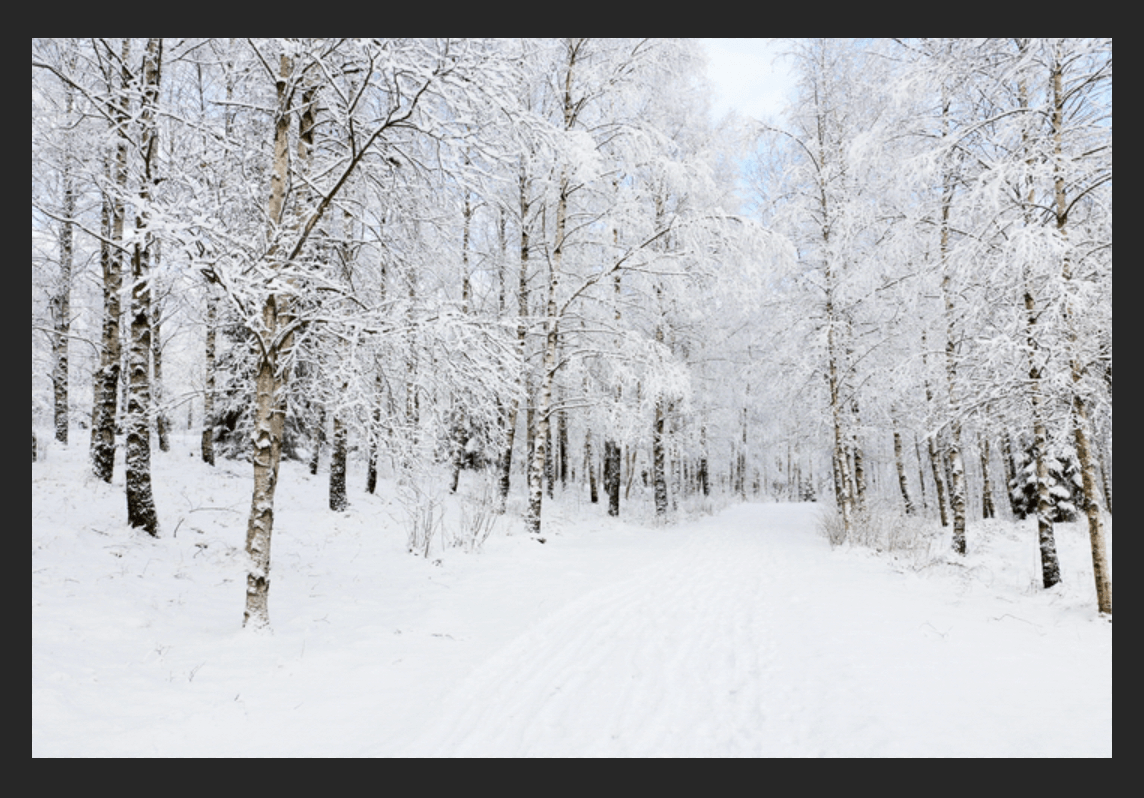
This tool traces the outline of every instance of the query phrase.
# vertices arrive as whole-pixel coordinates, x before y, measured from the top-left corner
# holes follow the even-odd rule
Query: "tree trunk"
[[[949,526],[949,521],[945,488],[945,483],[942,472],[943,468],[937,445],[932,436],[927,439],[931,469],[937,495],[941,524],[943,528]]]
[[[561,489],[566,491],[569,474],[568,439],[567,413],[562,408],[557,414],[557,434],[558,470]]]
[[[313,448],[309,465],[309,471],[311,476],[317,476],[320,465],[320,456],[326,440],[326,411],[324,405],[318,408],[318,416],[315,427],[311,435],[312,446]]]
[[[1070,354],[1073,389],[1074,431],[1078,460],[1081,466],[1083,487],[1099,612],[1112,615],[1112,585],[1100,504],[1100,495],[1096,481],[1094,456],[1091,451],[1088,438],[1088,415],[1083,393],[1082,382],[1085,366],[1079,353],[1076,315],[1070,291],[1064,305]],[[1062,87],[1064,64],[1062,58],[1056,57],[1052,66],[1052,91],[1054,103],[1052,119],[1056,170],[1054,192],[1057,230],[1062,239],[1067,239],[1067,210],[1066,181],[1059,171],[1063,156],[1062,149],[1063,114],[1066,100]],[[1067,289],[1072,280],[1072,265],[1070,257],[1066,254],[1062,266],[1062,277]]]
[[[1002,438],[1002,458],[1005,471],[1005,482],[1008,501],[1012,515],[1016,517],[1020,514],[1018,505],[1013,487],[1016,483],[1017,469],[1013,459],[1012,444],[1009,434],[1005,433]]]
[[[270,293],[262,305],[262,325],[263,345],[260,350],[255,386],[253,448],[253,480],[252,501],[246,539],[248,566],[244,626],[264,628],[269,626],[268,597],[269,593],[270,551],[274,517],[274,502],[280,464],[286,412],[287,356],[293,345],[293,334],[279,335],[291,322],[290,298]],[[292,58],[284,54],[280,57],[269,204],[270,237],[273,242],[285,220],[285,204],[289,174],[289,129],[291,118],[289,82],[293,68]],[[269,254],[272,268],[281,269],[275,241]]]
[[[698,472],[697,476],[702,493],[705,498],[710,496],[710,487],[708,457],[707,434],[707,429],[706,424],[702,424],[700,432],[700,440],[701,454],[698,467]]]
[[[925,482],[924,460],[921,452],[919,439],[916,430],[914,434],[915,450],[915,457],[917,461],[919,480],[919,486],[921,501],[923,512],[928,513],[928,503]]]
[[[53,327],[55,334],[52,340],[54,413],[55,438],[66,446],[69,436],[69,364],[68,351],[71,315],[70,302],[74,253],[74,226],[72,222],[76,211],[75,189],[72,168],[72,147],[70,134],[66,134],[62,175],[63,193],[62,214],[64,219],[60,233],[60,267],[58,283],[50,304]],[[75,89],[69,84],[65,84],[65,111],[68,126],[73,123]]]
[[[203,422],[201,436],[201,455],[203,462],[211,466],[215,465],[214,439],[216,378],[218,300],[212,287],[208,284],[206,288],[207,296],[207,308],[205,350],[205,374]]]
[[[529,314],[529,289],[528,285],[530,252],[529,214],[530,210],[529,183],[525,166],[522,162],[519,179],[520,225],[520,244],[517,323],[517,342],[521,373],[521,378],[518,386],[523,391],[525,399],[531,406],[531,390],[527,352],[527,326]],[[508,493],[510,492],[513,454],[522,398],[519,394],[513,400],[506,421],[505,445],[500,466],[500,494],[498,510],[502,515],[506,510]],[[527,412],[526,429],[526,458],[531,454],[531,412]]]
[[[542,480],[550,428],[553,390],[559,345],[559,322],[557,294],[562,272],[562,265],[566,234],[570,185],[567,166],[563,166],[559,180],[553,245],[549,275],[546,311],[546,331],[541,380],[538,397],[535,450],[529,475],[529,502],[525,520],[526,530],[540,542],[543,491]],[[563,119],[565,132],[574,129],[577,116],[582,105],[573,98],[574,74],[582,40],[568,39],[567,44],[567,60],[563,90]]]
[[[835,478],[836,498],[842,518],[844,534],[848,539],[853,531],[853,510],[850,475],[846,450],[846,436],[843,426],[843,410],[842,406],[840,377],[838,373],[835,337],[835,326],[830,320],[834,314],[832,304],[828,299],[828,378],[833,425],[834,443],[833,457]]]
[[[950,461],[950,502],[953,518],[952,547],[955,553],[964,556],[967,552],[966,530],[967,512],[967,496],[965,480],[965,470],[961,445],[960,401],[957,376],[957,357],[958,341],[955,324],[957,314],[955,309],[951,270],[949,262],[950,214],[953,198],[953,175],[947,172],[943,176],[940,234],[940,252],[942,271],[942,293],[946,315],[946,370],[948,394],[948,414],[950,425],[950,434],[947,450]],[[949,102],[943,97],[943,139],[949,135]]]
[[[335,414],[333,425],[333,441],[331,454],[329,492],[329,507],[332,512],[344,512],[348,505],[346,487],[348,434],[345,426],[338,414]]]
[[[164,407],[163,363],[162,324],[162,304],[156,295],[155,286],[153,278],[151,294],[151,353],[152,375],[152,402],[159,449],[165,453],[170,452],[170,421]],[[152,251],[152,261],[150,271],[154,273],[158,270],[161,251],[159,243],[155,242]]]
[[[664,401],[661,396],[656,402],[652,446],[653,452],[652,463],[656,516],[663,519],[668,513],[668,489],[666,477],[665,415]]]
[[[982,435],[979,439],[983,487],[982,504],[983,519],[991,519],[995,517],[995,509],[989,471],[990,449],[988,435]]]
[[[143,93],[139,118],[141,134],[142,173],[140,183],[140,212],[136,220],[136,227],[143,240],[135,242],[132,260],[131,312],[126,447],[125,451],[127,512],[129,525],[143,530],[152,536],[158,536],[158,524],[151,484],[150,414],[152,405],[149,365],[151,350],[151,312],[152,278],[150,263],[155,242],[149,230],[148,208],[155,179],[153,157],[157,150],[156,104],[158,96],[162,55],[162,38],[150,38],[147,44],[143,65]]]
[[[590,502],[597,505],[599,499],[596,470],[592,445],[592,435],[590,427],[586,432],[585,437],[585,445],[584,470],[587,476],[589,484]]]
[[[908,515],[914,515],[915,509],[908,492],[908,485],[902,451],[902,442],[900,433],[895,421],[893,433],[895,461],[897,472],[900,492],[903,500],[905,513]]]
[[[1111,457],[1103,459],[1100,470],[1103,489],[1106,501],[1106,507],[1109,514],[1112,515],[1112,481],[1109,475],[1109,465],[1111,462]]]
[[[620,513],[621,467],[621,447],[613,441],[606,439],[604,447],[604,488],[609,500],[608,514],[612,517],[618,517]]]
[[[535,449],[529,475],[529,503],[525,521],[527,531],[541,542],[541,518],[543,495],[543,480],[547,460],[550,434],[552,400],[559,340],[559,327],[557,293],[561,272],[564,240],[566,228],[569,183],[566,173],[561,178],[556,217],[555,245],[553,251],[546,308],[546,335],[543,361],[536,413]]]
[[[1060,582],[1060,570],[1055,543],[1048,480],[1048,435],[1046,426],[1042,383],[1044,366],[1036,333],[1040,312],[1037,308],[1032,275],[1028,264],[1023,265],[1026,349],[1029,363],[1029,386],[1034,432],[1034,455],[1037,484],[1036,512],[1038,528],[1038,544],[1042,568],[1042,580],[1044,588],[1049,588]],[[1025,225],[1034,225],[1035,189],[1030,178],[1026,203],[1024,209]],[[1019,104],[1024,111],[1028,109],[1027,89],[1023,75],[1018,82]],[[1022,140],[1030,167],[1033,162],[1026,128],[1022,133]],[[1026,39],[1018,43],[1023,51]]]
[[[118,89],[108,88],[118,94],[113,113],[116,136],[115,158],[110,169],[111,194],[103,196],[102,219],[106,240],[101,243],[101,261],[104,303],[100,368],[96,378],[95,401],[92,426],[91,453],[93,472],[98,479],[110,484],[113,474],[116,444],[116,430],[122,356],[121,317],[121,295],[123,283],[123,251],[119,244],[123,239],[125,210],[124,206],[127,184],[127,161],[130,136],[127,128],[130,113],[128,90],[132,77],[127,66],[130,58],[130,39],[124,37],[121,58],[121,81]]]
[[[548,498],[554,500],[555,473],[554,458],[555,451],[553,443],[553,439],[552,422],[547,425],[545,439],[544,477]]]
[[[378,478],[378,462],[382,430],[382,420],[383,404],[385,400],[385,386],[380,359],[376,364],[375,395],[375,404],[373,412],[373,421],[369,436],[369,447],[367,467],[367,481],[366,490],[369,495],[375,495]]]

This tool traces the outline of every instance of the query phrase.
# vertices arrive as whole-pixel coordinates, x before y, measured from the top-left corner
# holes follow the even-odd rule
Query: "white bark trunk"
[[[156,120],[162,53],[162,38],[150,38],[147,44],[143,65],[143,93],[139,117],[142,172],[140,179],[140,207],[144,209],[136,219],[136,228],[143,241],[135,243],[132,261],[131,313],[127,410],[126,473],[125,482],[129,526],[142,529],[152,536],[158,536],[158,523],[151,482],[150,420],[152,401],[149,361],[151,354],[151,316],[152,276],[150,265],[155,242],[148,229],[150,221],[147,209],[151,198],[151,188],[157,176],[154,172],[158,133]]]

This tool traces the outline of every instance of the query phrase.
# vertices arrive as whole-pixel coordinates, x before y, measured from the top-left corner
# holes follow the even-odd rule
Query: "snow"
[[[479,554],[435,548],[429,560],[406,554],[403,510],[388,482],[375,498],[356,492],[346,513],[325,510],[326,475],[311,477],[297,463],[283,463],[274,534],[269,634],[241,629],[245,584],[244,534],[250,499],[250,465],[222,461],[213,471],[193,457],[191,436],[153,457],[162,537],[156,541],[126,528],[121,470],[111,487],[90,479],[83,446],[42,445],[46,461],[32,465],[32,753],[40,756],[1112,756],[1112,630],[1097,614],[1083,525],[1057,525],[1064,583],[1048,592],[1038,589],[1034,522],[970,524],[970,557],[883,555],[861,548],[832,549],[818,531],[816,505],[745,504],[664,527],[607,519],[604,508],[568,496],[545,506],[545,547],[524,535],[518,497]],[[459,519],[458,504],[450,504],[445,523]]]

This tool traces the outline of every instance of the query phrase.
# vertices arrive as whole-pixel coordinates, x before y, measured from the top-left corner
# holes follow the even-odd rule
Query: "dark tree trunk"
[[[321,451],[326,439],[325,431],[326,419],[326,412],[324,407],[319,409],[317,423],[311,437],[313,449],[309,466],[311,476],[316,476],[319,469]]]
[[[163,360],[162,331],[162,307],[155,294],[153,286],[151,293],[151,321],[152,399],[159,450],[165,453],[170,452],[170,421],[164,408]],[[154,273],[158,267],[160,252],[157,241],[153,249],[153,260],[149,270]]]
[[[983,519],[991,519],[995,517],[995,508],[989,471],[990,449],[988,436],[982,436],[980,440],[981,462],[983,485],[983,495],[982,499]]]
[[[656,404],[653,434],[653,479],[656,513],[657,517],[663,517],[667,515],[668,509],[668,490],[666,474],[665,417],[663,400],[659,399]]]
[[[205,352],[205,373],[204,408],[201,438],[201,455],[203,462],[211,466],[215,466],[214,435],[214,404],[216,385],[217,309],[217,299],[212,289],[208,284],[207,291],[207,310]]]
[[[556,489],[556,468],[553,458],[555,454],[553,451],[553,425],[549,423],[545,435],[545,484],[548,490],[548,498],[555,498]]]
[[[604,486],[609,502],[608,515],[614,517],[618,517],[620,512],[621,464],[621,451],[619,445],[613,441],[607,440],[605,444],[604,455]]]
[[[559,478],[562,490],[566,490],[569,473],[568,442],[568,437],[567,418],[564,410],[559,410],[557,417],[557,445]]]
[[[592,436],[590,428],[586,433],[585,440],[585,447],[584,470],[587,475],[589,484],[590,500],[592,504],[597,504],[599,499],[597,479],[592,444]]]
[[[347,446],[348,441],[347,428],[336,414],[333,425],[333,441],[330,468],[329,497],[329,506],[332,511],[337,512],[345,511],[348,505],[346,490]]]

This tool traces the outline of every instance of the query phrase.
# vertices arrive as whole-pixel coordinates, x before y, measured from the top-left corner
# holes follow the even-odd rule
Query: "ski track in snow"
[[[703,524],[685,544],[620,584],[592,592],[537,625],[472,673],[444,702],[434,726],[402,753],[415,756],[776,756],[931,755],[998,756],[1074,752],[1071,733],[1061,736],[1045,720],[1041,700],[1057,701],[1063,716],[1088,717],[1094,699],[1111,701],[1111,683],[1070,694],[1070,684],[1054,684],[1046,696],[1036,672],[1053,682],[1053,665],[1037,658],[1052,654],[1022,651],[1029,638],[1023,629],[999,661],[1023,661],[1029,672],[1002,667],[973,639],[951,646],[951,631],[959,623],[957,607],[931,622],[919,620],[943,607],[919,607],[905,591],[885,588],[886,572],[862,574],[861,563],[834,559],[822,540],[807,536],[815,510],[804,506],[752,506],[738,508]],[[1111,746],[1111,716],[1092,720],[1093,754]],[[1027,715],[1029,728],[1013,728],[1013,714]],[[996,719],[980,713],[993,701],[999,709]]]
[[[479,669],[449,700],[436,734],[431,733],[408,753],[506,756],[521,755],[552,756],[575,751],[585,755],[704,754],[693,742],[709,741],[715,750],[727,751],[726,742],[741,739],[741,731],[759,725],[759,681],[773,646],[763,633],[766,611],[754,552],[739,535],[716,541],[697,538],[620,584],[587,595],[525,634]],[[698,727],[689,727],[696,717],[703,719]]]

